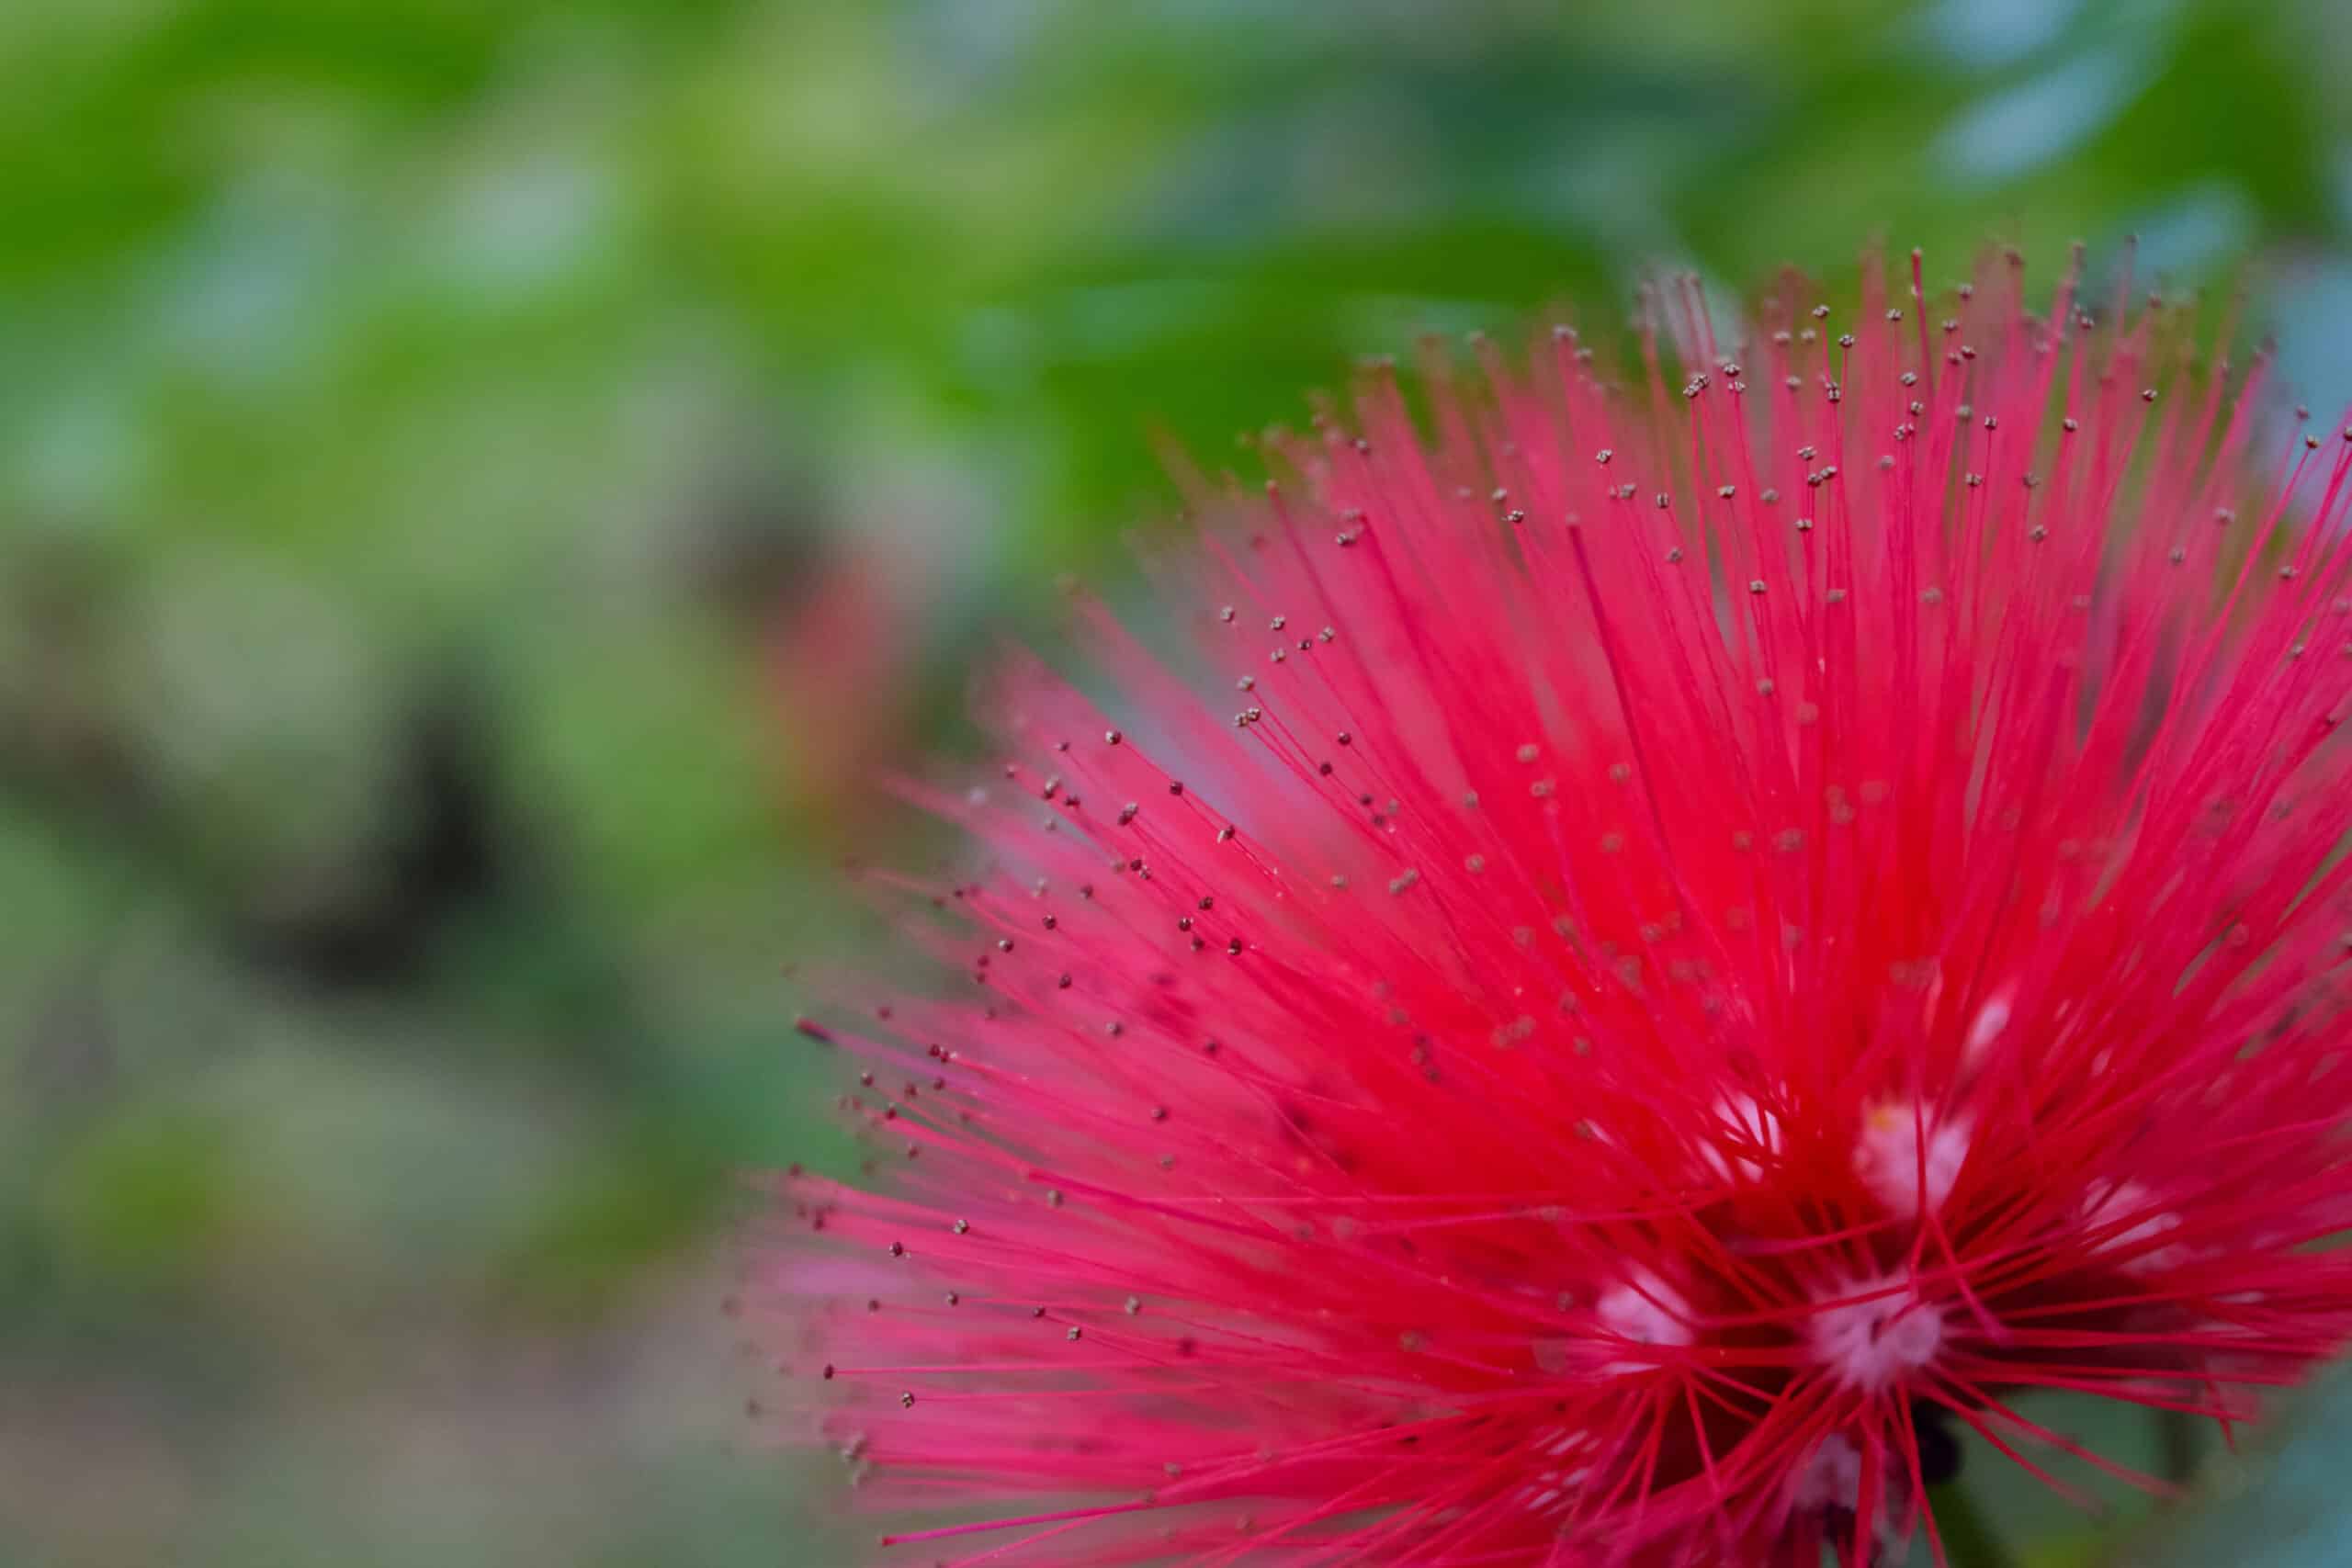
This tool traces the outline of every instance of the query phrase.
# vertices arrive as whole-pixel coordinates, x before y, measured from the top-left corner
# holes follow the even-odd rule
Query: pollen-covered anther
[[[1811,1359],[1836,1382],[1862,1392],[1881,1392],[1927,1366],[1941,1349],[1945,1334],[1945,1310],[1922,1299],[1916,1281],[1908,1277],[1892,1277],[1859,1282],[1834,1281],[1820,1291],[1806,1326],[1806,1347]]]

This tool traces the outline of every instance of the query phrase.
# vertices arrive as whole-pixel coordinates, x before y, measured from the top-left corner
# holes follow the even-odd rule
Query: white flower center
[[[1911,1279],[1891,1277],[1869,1281],[1834,1283],[1815,1311],[1807,1328],[1808,1348],[1814,1359],[1848,1386],[1868,1392],[1881,1391],[1928,1363],[1940,1348],[1944,1333],[1944,1311],[1923,1301]]]
[[[1844,1436],[1833,1434],[1817,1444],[1796,1472],[1792,1486],[1792,1504],[1795,1509],[1836,1508],[1858,1509],[1860,1486],[1861,1461],[1860,1451]]]
[[[1643,1269],[1628,1281],[1603,1292],[1593,1304],[1600,1326],[1610,1334],[1639,1345],[1677,1348],[1691,1345],[1695,1337],[1690,1323],[1687,1299],[1654,1273]],[[1611,1360],[1600,1369],[1605,1376],[1648,1370],[1657,1363],[1645,1360]]]
[[[1964,1118],[1937,1122],[1926,1106],[1891,1101],[1866,1111],[1856,1146],[1855,1169],[1867,1190],[1891,1213],[1908,1220],[1939,1209],[1954,1184],[1969,1152],[1971,1129]]]

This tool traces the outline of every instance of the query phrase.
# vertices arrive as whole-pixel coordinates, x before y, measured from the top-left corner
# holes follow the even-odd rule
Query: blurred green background
[[[1645,263],[1689,262],[1735,289],[1791,261],[1838,283],[1867,240],[1928,246],[1932,276],[1955,276],[1987,238],[2023,243],[2046,280],[2075,237],[2184,283],[2243,279],[2315,405],[2352,394],[2352,17],[2335,1],[1668,0],[1582,15],[1530,0],[23,0],[0,13],[0,1563],[836,1565],[854,1549],[824,1525],[834,1483],[775,1452],[747,1409],[768,1376],[722,1314],[738,1168],[840,1149],[789,1038],[788,958],[820,958],[841,920],[822,868],[881,831],[858,783],[876,757],[948,721],[965,659],[1167,496],[1148,442],[1162,428],[1209,457],[1423,329],[1506,328],[1548,300],[1621,301]],[[2324,1516],[2349,1416],[2324,1405],[2288,1462],[2226,1461],[2195,1530],[2088,1521],[1970,1472],[2023,1563],[2214,1563],[2301,1520],[2277,1563],[2352,1562]]]

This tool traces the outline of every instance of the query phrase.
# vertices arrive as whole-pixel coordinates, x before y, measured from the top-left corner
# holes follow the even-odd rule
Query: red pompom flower
[[[1516,373],[1486,344],[1475,382],[1433,365],[1421,405],[1374,368],[1347,417],[1269,444],[1265,493],[1191,483],[1197,530],[1149,562],[1155,604],[1122,617],[1081,597],[1069,676],[1012,660],[982,701],[1001,751],[980,784],[905,788],[978,846],[952,886],[872,873],[944,982],[910,976],[869,1021],[802,1024],[854,1058],[849,1106],[877,1140],[868,1185],[791,1174],[751,1292],[827,1430],[886,1506],[944,1510],[888,1538],[923,1563],[1474,1567],[1860,1562],[1932,1519],[1924,1494],[1963,1429],[2037,1472],[2053,1450],[2107,1463],[2015,1405],[2024,1393],[2071,1390],[2233,1422],[2352,1334],[2352,1177],[2346,995],[2352,751],[2335,732],[2352,700],[2352,433],[2267,438],[2250,373],[2199,365],[2185,313],[2120,296],[2094,320],[2067,279],[2046,315],[2029,311],[2013,255],[1940,296],[1870,275],[1851,329],[1789,282],[1736,345],[1717,338],[1692,283],[1652,293],[1639,374],[1622,383],[1562,328]]]

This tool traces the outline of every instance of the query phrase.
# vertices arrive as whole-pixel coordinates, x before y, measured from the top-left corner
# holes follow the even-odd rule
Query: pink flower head
[[[2352,694],[2352,433],[2264,437],[2249,375],[2199,367],[2181,312],[2083,305],[2070,278],[2033,314],[2011,257],[1939,296],[1871,276],[1850,324],[1788,285],[1736,344],[1715,334],[1692,285],[1656,292],[1639,373],[1622,382],[1564,329],[1514,372],[1484,343],[1475,385],[1432,372],[1426,439],[1391,375],[1372,371],[1348,421],[1273,444],[1264,494],[1193,485],[1198,533],[1152,562],[1155,604],[1127,617],[1080,598],[1070,678],[1014,660],[987,693],[1000,756],[978,785],[908,792],[967,831],[980,859],[951,886],[870,876],[906,904],[909,942],[961,975],[907,986],[865,1024],[804,1023],[850,1058],[877,1160],[863,1186],[793,1175],[752,1292],[827,1430],[885,1506],[945,1510],[889,1536],[915,1563],[1494,1567],[1849,1562],[1920,1527],[1938,1455],[1963,1427],[2030,1469],[2078,1446],[2012,1402],[2065,1389],[2233,1421],[2352,1333],[2352,1253],[2320,1246],[2352,1223],[2346,993],[2352,752],[2334,733]]]

